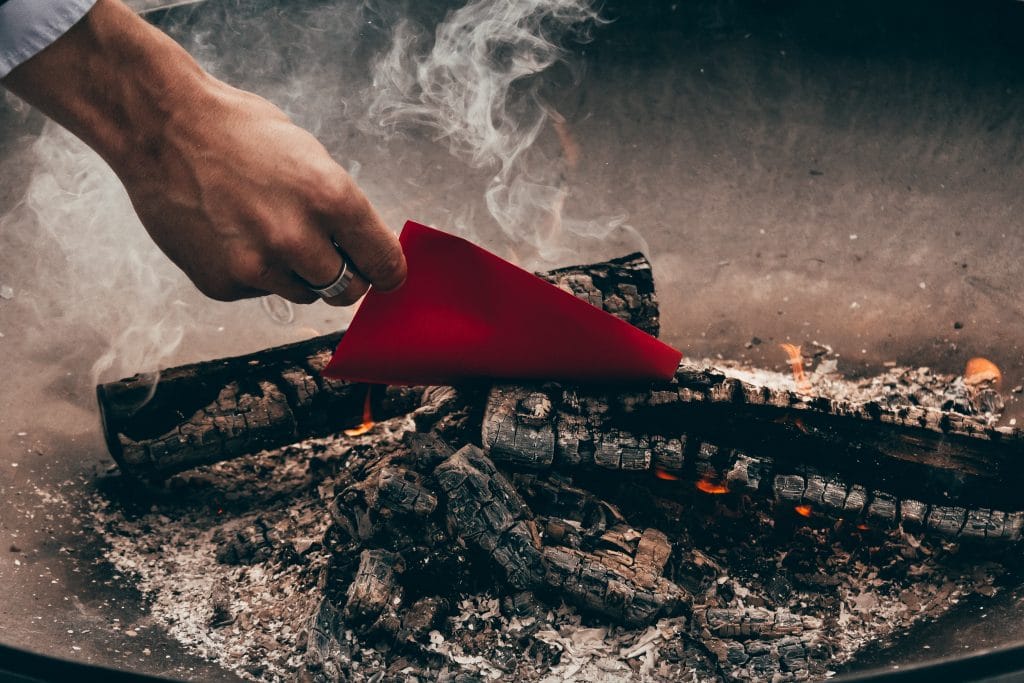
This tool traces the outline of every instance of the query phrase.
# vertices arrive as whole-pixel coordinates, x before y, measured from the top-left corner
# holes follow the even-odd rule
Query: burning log
[[[714,369],[683,364],[673,381],[641,391],[616,392],[550,384],[542,386],[499,385],[490,390],[482,428],[484,448],[495,461],[515,468],[570,470],[580,469],[652,472],[661,479],[693,481],[704,493],[763,492],[795,505],[808,504],[837,514],[893,525],[903,522],[954,536],[1015,540],[1020,539],[1024,505],[1020,488],[1004,484],[1024,477],[1024,437],[1018,429],[992,427],[978,419],[914,406],[889,408],[876,402],[859,403],[808,397],[792,391],[748,384]]]
[[[321,373],[343,333],[339,332],[238,357],[191,364],[163,371],[155,385],[152,377],[139,375],[96,387],[108,449],[123,471],[146,479],[159,480],[186,469],[339,432],[365,422],[366,409],[381,420],[408,412],[421,402],[422,388],[375,388],[368,398],[366,386],[324,378]],[[641,254],[635,254],[603,263],[558,269],[540,277],[655,336],[659,332],[659,318],[650,264]]]

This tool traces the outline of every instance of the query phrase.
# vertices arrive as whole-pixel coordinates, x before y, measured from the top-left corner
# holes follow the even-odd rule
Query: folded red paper
[[[642,331],[461,238],[409,221],[399,237],[408,263],[408,278],[401,288],[387,294],[370,289],[323,374],[332,378],[383,384],[454,384],[474,379],[601,381],[664,380],[673,376],[682,354]]]

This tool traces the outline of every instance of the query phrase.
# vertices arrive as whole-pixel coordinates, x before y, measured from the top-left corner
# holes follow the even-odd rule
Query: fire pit
[[[783,9],[731,3],[604,7],[598,18],[586,3],[544,2],[495,24],[487,3],[407,6],[326,2],[229,4],[210,0],[152,15],[218,74],[271,97],[317,134],[360,179],[393,225],[411,215],[447,227],[540,272],[557,285],[686,350],[688,358],[670,384],[619,388],[555,384],[400,388],[330,382],[319,375],[345,320],[268,301],[243,310],[206,306],[150,253],[157,280],[115,314],[100,300],[54,323],[60,333],[33,337],[38,311],[59,310],[25,262],[6,270],[24,336],[0,328],[24,366],[14,371],[8,394],[11,464],[0,485],[24,496],[5,515],[3,580],[16,588],[0,619],[0,639],[62,656],[186,678],[335,680],[525,678],[800,680],[1006,645],[1018,639],[1019,543],[1024,517],[1019,487],[1020,316],[1014,286],[1017,110],[1022,10],[1016,3],[961,7],[814,4]],[[13,109],[4,115],[34,137],[33,148],[6,137],[11,159],[36,173],[12,190],[2,235],[24,262],[30,230],[72,220],[100,226],[95,250],[44,239],[33,246],[80,276],[96,261],[98,288],[118,304],[117,282],[104,279],[133,223],[98,166],[58,132]],[[100,393],[106,444],[94,429],[88,367],[106,351]],[[466,119],[482,78],[495,85],[486,120]],[[438,67],[465,43],[482,49],[447,71]],[[43,202],[52,181],[77,203]],[[118,376],[162,367],[170,370],[111,383]]]

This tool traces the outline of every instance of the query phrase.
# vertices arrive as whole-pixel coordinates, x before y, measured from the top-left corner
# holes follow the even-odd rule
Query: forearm
[[[140,219],[159,246],[210,297],[227,300],[273,293],[307,304],[348,270],[339,247],[355,275],[343,291],[325,294],[331,304],[346,305],[355,302],[371,284],[385,290],[400,286],[406,271],[400,245],[360,189],[313,136],[294,125],[280,109],[256,95],[237,90],[206,74],[181,46],[131,12],[120,0],[99,0],[89,13],[55,42],[14,68],[2,81],[4,85],[81,138],[108,162],[124,185]]]
[[[118,0],[99,0],[86,16],[54,43],[15,69],[2,81],[3,85],[74,133],[115,167],[123,167],[128,159],[152,146],[179,112],[187,111],[189,100],[196,98],[209,78],[189,55],[170,38],[140,18]]]

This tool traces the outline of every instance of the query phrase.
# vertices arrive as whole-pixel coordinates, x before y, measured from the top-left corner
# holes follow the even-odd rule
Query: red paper
[[[408,267],[408,279],[398,291],[383,293],[370,289],[323,374],[332,378],[383,384],[454,384],[474,379],[601,381],[654,380],[672,378],[681,358],[681,353],[634,327],[461,238],[409,221],[400,236]]]

